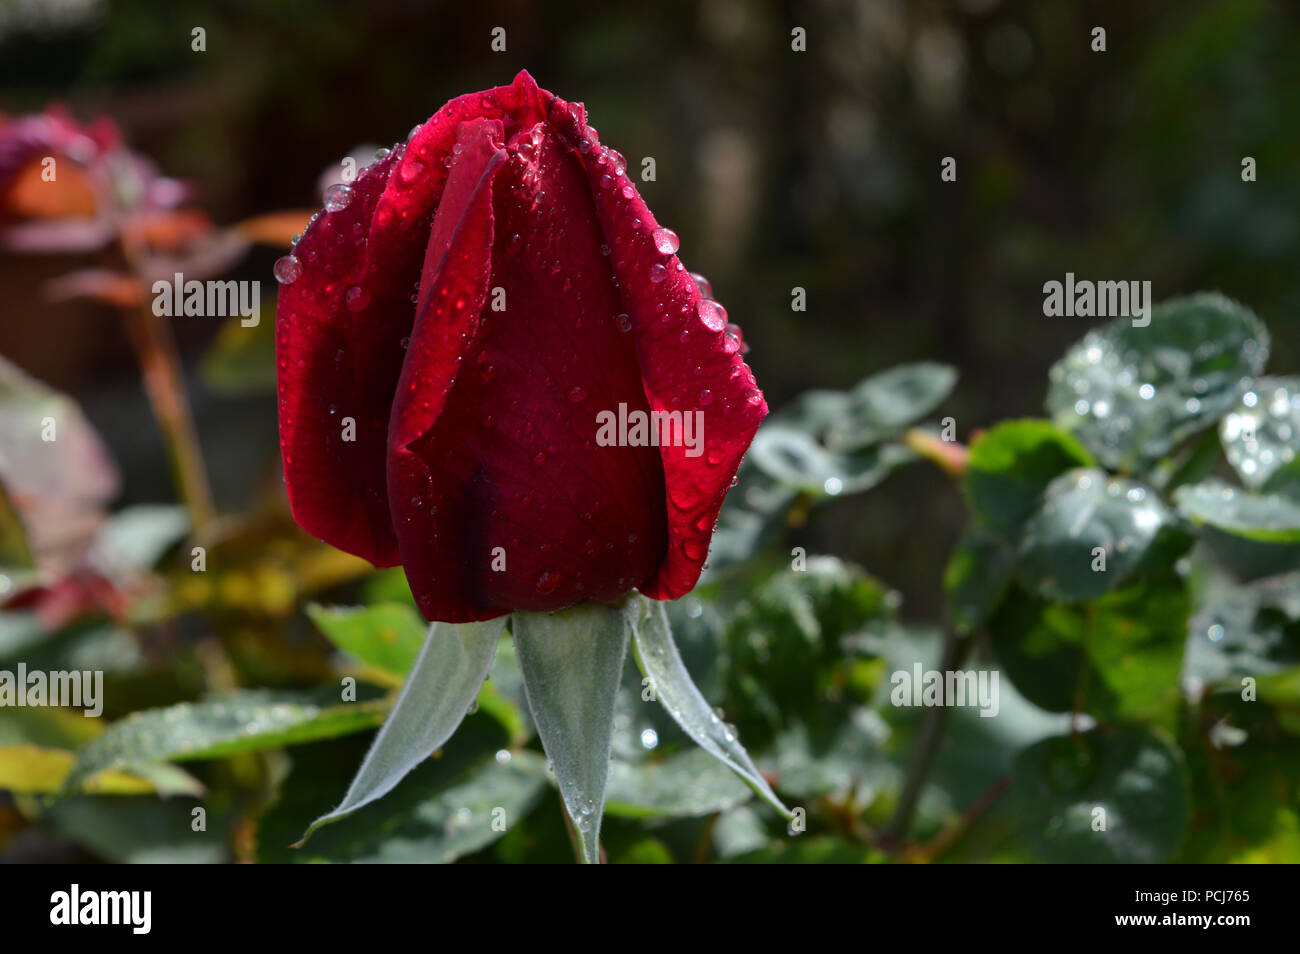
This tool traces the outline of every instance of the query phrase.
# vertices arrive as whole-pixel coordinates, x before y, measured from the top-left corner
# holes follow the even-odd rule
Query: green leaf
[[[1221,586],[1206,596],[1205,604],[1190,621],[1183,679],[1202,687],[1220,684],[1245,676],[1256,678],[1281,671],[1300,663],[1300,574],[1292,573],[1243,585]]]
[[[1140,571],[1167,566],[1190,546],[1192,539],[1179,528],[1176,517],[1152,489],[1134,481],[1110,477],[1099,469],[1080,469],[1061,475],[1048,486],[1039,509],[1025,524],[1017,554],[1017,577],[1028,587],[1046,598],[1077,602],[1094,598],[1123,584]]]
[[[1220,480],[1213,478],[1198,484],[1181,487],[1175,493],[1175,500],[1181,514],[1197,526],[1208,525],[1229,534],[1257,542],[1287,544],[1300,543],[1300,501],[1277,493],[1253,494],[1231,486]]]
[[[1024,419],[997,424],[971,444],[963,486],[968,503],[980,522],[1007,542],[1014,543],[1018,538],[1021,527],[1037,507],[1043,492],[1053,479],[1070,469],[1095,463],[1088,451],[1069,434],[1042,420]]]
[[[1084,336],[1051,370],[1046,409],[1058,425],[1074,433],[1109,469],[1143,470],[1194,434],[1209,427],[1236,405],[1249,379],[1259,373],[1267,359],[1270,341],[1265,328],[1250,310],[1218,294],[1200,294],[1161,303],[1152,310],[1149,326],[1135,327],[1130,318],[1121,318]]]
[[[1042,740],[1024,750],[1016,760],[1011,787],[1007,795],[1025,843],[1043,861],[1071,863],[1156,863],[1166,861],[1178,851],[1188,825],[1190,812],[1187,769],[1180,749],[1163,735],[1134,725]],[[1104,831],[1095,829],[1104,821]]]
[[[622,674],[628,639],[629,609],[615,609],[587,602],[558,613],[516,612],[512,618],[512,628],[530,710],[547,756],[554,766],[557,783],[587,864],[599,862],[599,837],[609,772],[615,701]]]
[[[189,517],[184,507],[165,505],[142,505],[127,508],[109,517],[99,529],[89,549],[88,560],[104,573],[120,572],[123,567],[141,570],[151,569],[169,548],[181,539],[189,531]]]
[[[213,864],[228,861],[234,819],[214,806],[206,806],[206,829],[195,831],[193,810],[200,805],[191,799],[142,797],[116,798],[74,796],[58,799],[41,817],[42,824],[61,836],[72,840],[109,862],[133,864]]]
[[[0,745],[0,790],[26,794],[57,794],[76,761],[75,753],[68,750],[30,745]],[[89,794],[133,795],[150,793],[199,795],[203,787],[193,778],[173,766],[167,766],[167,772],[157,774],[128,772],[114,769],[106,769],[87,779],[82,787]]]
[[[383,701],[327,704],[319,696],[304,693],[246,690],[210,700],[136,712],[112,725],[83,748],[65,784],[65,792],[77,791],[90,776],[109,768],[129,768],[160,762],[218,758],[236,753],[283,746],[360,731],[376,725],[387,707]]]
[[[920,362],[898,366],[864,379],[847,394],[843,412],[830,423],[826,441],[829,446],[844,449],[860,448],[895,435],[907,426],[923,418],[950,394],[957,381],[957,371],[949,366],[931,362]]]
[[[504,624],[504,618],[464,624],[432,623],[423,647],[387,719],[382,726],[339,807],[313,822],[303,836],[303,842],[318,828],[344,817],[391,791],[412,768],[444,744],[458,728],[487,676]]]
[[[322,831],[291,857],[294,862],[308,863],[330,861],[389,864],[445,864],[485,848],[523,820],[547,788],[546,772],[541,759],[526,751],[513,753],[509,760],[488,759],[456,779],[433,781],[436,766],[419,773],[422,785],[406,800],[412,804],[388,807],[392,798],[366,807],[355,817]]]
[[[367,607],[327,607],[312,603],[305,609],[310,619],[333,644],[361,661],[400,679],[410,672],[426,639],[427,625],[413,607],[402,604],[386,603]]]
[[[243,395],[274,391],[276,379],[275,348],[275,316],[273,307],[263,309],[257,326],[246,327],[240,322],[223,322],[216,336],[201,360],[199,371],[204,384],[216,393],[230,395]]]
[[[915,454],[904,446],[892,443],[879,444],[855,450],[832,450],[819,443],[814,436],[795,428],[778,424],[768,424],[758,429],[747,458],[768,475],[785,486],[816,497],[828,497],[865,491],[878,484],[896,468],[915,459]]]
[[[995,534],[973,524],[965,530],[949,559],[944,572],[943,583],[954,624],[959,632],[969,633],[983,622],[999,602],[1011,577],[1014,561],[1013,550]]]
[[[987,624],[999,662],[1018,690],[1036,705],[1051,712],[1066,712],[1077,706],[1100,720],[1124,717],[1155,719],[1172,726],[1180,700],[1179,678],[1185,646],[1190,603],[1181,580],[1169,573],[1143,580],[1082,605],[1050,603],[1013,589]]]
[[[754,792],[730,770],[702,749],[692,748],[657,762],[634,764],[616,758],[611,764],[607,792],[606,812],[610,815],[632,818],[668,818],[697,817],[728,810],[751,799]]]
[[[762,730],[771,731],[783,725],[790,712],[802,710],[809,698],[827,698],[852,680],[854,667],[871,654],[863,643],[892,618],[897,596],[860,569],[833,557],[809,556],[800,568],[783,569],[749,592],[749,597],[731,613],[725,637],[731,680],[730,698],[763,712],[766,727],[740,713],[749,740],[758,746],[767,740]]]
[[[766,801],[788,818],[791,812],[782,804],[758,770],[732,730],[717,716],[691,680],[675,645],[663,606],[659,602],[637,597],[639,612],[633,630],[633,642],[636,660],[654,695],[680,726],[700,747],[735,771]]]
[[[12,502],[2,482],[0,482],[0,568],[5,569],[7,576],[16,569],[31,571],[36,566],[27,537],[27,533],[17,509]],[[13,587],[12,581],[7,580],[6,592]]]
[[[1265,485],[1276,471],[1295,460],[1300,449],[1300,377],[1263,377],[1255,381],[1242,397],[1238,405],[1220,421],[1220,439],[1227,458],[1247,487],[1257,489]]]

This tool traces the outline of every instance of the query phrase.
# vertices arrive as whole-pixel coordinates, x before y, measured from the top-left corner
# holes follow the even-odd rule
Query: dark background
[[[1012,0],[602,3],[272,2],[0,2],[0,112],[17,115],[62,99],[81,120],[107,113],[167,174],[196,182],[201,206],[221,225],[267,210],[318,205],[317,175],[360,143],[391,145],[455,94],[506,83],[523,67],[560,96],[585,102],[603,141],[627,155],[630,173],[653,155],[658,181],[639,184],[659,220],[681,233],[683,261],[706,275],[753,347],[748,359],[774,408],[809,387],[841,387],[904,360],[945,360],[961,369],[960,387],[942,411],[956,416],[960,437],[999,418],[1041,415],[1048,366],[1096,320],[1043,317],[1041,284],[1074,271],[1079,278],[1152,281],[1156,299],[1215,288],[1255,308],[1274,333],[1273,371],[1300,371],[1295,332],[1300,194],[1300,15],[1295,4],[1260,2],[1016,2]],[[173,492],[130,351],[111,308],[43,303],[39,284],[71,268],[67,258],[0,258],[3,354],[81,401],[123,466],[126,502],[169,500]],[[909,468],[876,491],[823,509],[798,542],[853,559],[903,592],[907,617],[938,618],[939,571],[962,521],[960,502],[933,468]],[[236,511],[276,463],[274,395],[215,395],[190,373],[199,428],[220,506]],[[196,318],[176,326],[191,371],[216,332],[215,324]],[[235,277],[262,279],[265,297],[276,251],[256,250]],[[939,181],[942,156],[957,157],[958,182]],[[1092,27],[1107,28],[1107,53],[1090,51]],[[807,312],[790,311],[791,287],[807,289]],[[1241,158],[1257,159],[1258,182],[1241,182]],[[494,26],[507,29],[507,53],[489,51]],[[807,53],[790,51],[790,30],[807,29]],[[207,52],[191,52],[190,29],[207,29]]]

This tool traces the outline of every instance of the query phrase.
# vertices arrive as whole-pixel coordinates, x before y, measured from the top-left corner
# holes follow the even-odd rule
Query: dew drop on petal
[[[700,300],[697,304],[697,313],[701,321],[710,331],[717,332],[723,331],[727,324],[727,314],[724,308],[714,300],[706,298]]]
[[[568,398],[571,403],[579,403],[585,400],[586,396],[586,390],[579,386],[574,386],[568,393]]]
[[[554,591],[559,585],[561,578],[559,574],[550,571],[546,571],[540,574],[536,582],[536,588],[539,593],[548,594]]]
[[[351,311],[358,312],[366,308],[370,300],[369,292],[360,286],[353,286],[347,292],[345,296],[345,303],[347,308]]]
[[[663,255],[670,255],[676,253],[680,247],[680,242],[676,233],[669,229],[663,228],[658,228],[651,234],[656,249]]]
[[[286,255],[277,260],[273,268],[273,274],[278,282],[285,285],[292,284],[302,275],[302,265],[294,255]]]
[[[629,332],[632,327],[632,321],[629,315],[625,313],[617,315],[616,321],[621,332]]]
[[[649,268],[649,277],[651,282],[656,284],[662,282],[667,276],[667,269],[661,264],[656,263]]]
[[[353,198],[353,191],[350,186],[342,184],[330,185],[324,195],[324,207],[327,212],[337,212],[347,208]]]
[[[710,282],[702,274],[693,272],[689,275],[695,283],[701,295],[706,298],[712,298],[713,290]]]

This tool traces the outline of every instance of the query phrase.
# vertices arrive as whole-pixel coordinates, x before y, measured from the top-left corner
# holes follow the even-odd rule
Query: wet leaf
[[[623,670],[630,625],[629,610],[587,603],[557,613],[517,612],[512,616],[512,629],[530,711],[547,756],[554,765],[556,780],[587,863],[599,861],[599,838],[609,772],[615,701]]]
[[[1111,477],[1096,469],[1081,469],[1061,475],[1048,486],[1039,509],[1025,524],[1016,558],[1018,579],[1045,598],[1078,602],[1090,599],[1122,585],[1140,571],[1167,566],[1190,546],[1192,540],[1179,527],[1176,517],[1153,490],[1135,481]]]
[[[611,763],[606,796],[606,811],[609,815],[633,818],[652,818],[697,817],[730,809],[752,799],[753,791],[727,767],[702,749],[692,748],[660,761],[636,764],[616,759]]]
[[[466,624],[431,623],[423,646],[397,698],[339,807],[314,821],[304,834],[303,843],[316,829],[345,817],[390,792],[415,766],[446,742],[460,725],[487,676],[504,624],[504,616],[493,620]]]
[[[388,705],[383,701],[327,704],[321,697],[301,693],[246,690],[211,700],[137,712],[113,724],[81,750],[64,789],[75,792],[90,777],[107,768],[125,768],[157,762],[205,759],[331,737],[372,728],[382,719]]]
[[[1043,420],[1026,419],[1001,423],[977,438],[971,445],[963,487],[968,503],[980,522],[1005,541],[1014,544],[1024,523],[1037,508],[1043,492],[1053,479],[1072,468],[1092,466],[1095,462],[1086,449],[1069,434]]]
[[[1197,484],[1179,488],[1175,493],[1175,500],[1182,515],[1196,525],[1208,525],[1226,533],[1262,543],[1289,544],[1300,543],[1300,501],[1278,493],[1253,494],[1231,486],[1218,479],[1213,478]]]
[[[1295,460],[1300,449],[1300,377],[1265,377],[1255,380],[1236,406],[1220,422],[1220,437],[1226,457],[1246,486],[1255,489],[1263,486],[1278,469]]]
[[[1163,302],[1152,310],[1149,326],[1135,327],[1130,318],[1120,318],[1088,334],[1052,368],[1046,407],[1056,424],[1075,434],[1108,468],[1144,470],[1189,437],[1213,425],[1235,405],[1267,360],[1271,339],[1252,311],[1218,294],[1205,293]]]
[[[1188,826],[1190,812],[1187,768],[1180,749],[1163,735],[1137,726],[1126,726],[1043,740],[1024,750],[1017,759],[1008,796],[1023,840],[1042,861],[1064,863],[1158,863],[1170,859],[1178,850]]]
[[[695,742],[738,774],[766,801],[788,818],[791,814],[777,797],[752,761],[732,729],[719,718],[692,682],[675,645],[662,604],[637,597],[641,612],[633,631],[633,642],[636,659],[656,698]]]

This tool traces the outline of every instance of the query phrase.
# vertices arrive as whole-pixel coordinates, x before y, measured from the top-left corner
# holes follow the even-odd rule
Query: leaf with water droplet
[[[1200,483],[1179,488],[1175,493],[1175,500],[1181,514],[1197,526],[1208,525],[1229,534],[1264,543],[1300,543],[1300,500],[1277,492],[1255,494],[1231,486],[1215,477]]]
[[[599,862],[599,838],[610,759],[615,701],[622,673],[630,627],[629,610],[587,603],[554,613],[516,611],[512,618],[512,629],[529,707],[545,752],[554,765],[556,779],[586,863]]]
[[[1048,484],[1038,510],[1026,521],[1017,551],[1017,575],[1023,584],[1046,598],[1074,602],[1091,599],[1120,586],[1140,572],[1167,567],[1191,545],[1192,539],[1181,527],[1176,516],[1151,488],[1135,481],[1110,477],[1101,469],[1085,468],[1066,472]]]
[[[611,764],[607,794],[607,813],[612,816],[631,818],[680,818],[697,817],[727,811],[751,799],[754,793],[737,775],[702,749],[692,748],[656,762],[634,764],[617,758]]]
[[[691,680],[674,642],[662,603],[635,596],[630,605],[636,612],[633,634],[634,655],[644,676],[649,679],[657,699],[696,743],[739,775],[766,801],[788,818],[792,814],[771,789],[732,730],[717,716]]]
[[[962,486],[967,500],[979,522],[1005,541],[1014,544],[1024,523],[1038,507],[1043,492],[1053,479],[1072,468],[1095,466],[1093,456],[1073,437],[1045,420],[1025,419],[999,423],[972,442]]]
[[[1180,847],[1190,819],[1191,809],[1187,771],[1182,751],[1162,733],[1138,726],[1101,728],[1080,735],[1049,738],[1028,747],[1017,757],[1007,798],[1018,827],[1028,847],[1043,861],[1061,863],[1156,863],[1169,860]],[[1104,810],[1105,829],[1097,828],[1098,809]]]
[[[346,816],[391,791],[411,769],[446,742],[457,729],[487,676],[504,624],[504,618],[463,624],[431,623],[423,646],[391,711],[372,744],[340,806],[315,821],[303,835],[304,842],[316,829]]]
[[[1264,368],[1271,342],[1263,325],[1250,310],[1220,295],[1206,293],[1163,302],[1152,310],[1149,326],[1135,327],[1129,318],[1118,319],[1086,335],[1049,371],[1050,387],[1045,407],[1056,423],[1075,434],[1108,468],[1144,471],[1187,438],[1211,426],[1237,403],[1252,378]]]
[[[769,423],[759,428],[751,445],[748,459],[767,474],[787,486],[816,497],[823,497],[862,492],[878,484],[896,468],[915,459],[915,454],[901,444],[883,443],[849,451],[831,450],[819,443],[811,434],[786,425]]]
[[[87,778],[107,768],[128,768],[162,762],[206,759],[334,737],[371,728],[381,720],[388,706],[383,700],[339,704],[337,692],[305,693],[245,690],[197,703],[183,703],[164,708],[136,712],[116,722],[82,749],[64,788],[75,792]]]
[[[1300,377],[1263,377],[1254,381],[1236,406],[1220,422],[1219,434],[1225,454],[1245,485],[1253,489],[1263,487],[1273,474],[1297,460],[1300,455]]]

